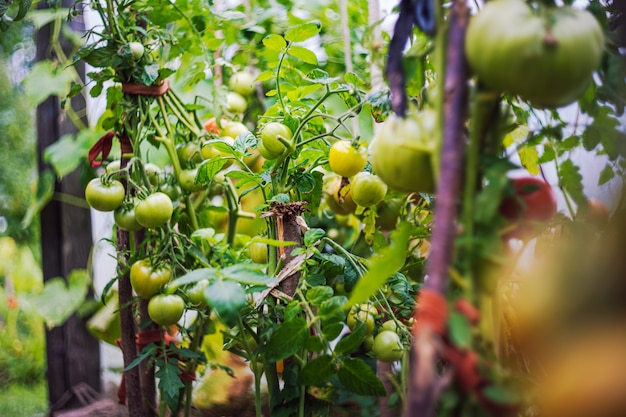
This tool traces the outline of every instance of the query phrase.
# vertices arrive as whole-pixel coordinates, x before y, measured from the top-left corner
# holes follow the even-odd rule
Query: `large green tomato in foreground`
[[[574,101],[584,92],[590,81],[593,71],[599,67],[603,52],[604,38],[601,26],[589,12],[568,7],[549,8],[539,7],[536,12],[522,0],[494,0],[487,3],[479,13],[471,19],[467,32],[465,45],[467,58],[471,68],[482,82],[491,89],[508,92],[527,100],[535,107],[543,108],[564,106]]]
[[[423,110],[418,112],[414,109],[405,117],[400,117],[394,114],[390,115],[375,135],[369,147],[370,159],[374,172],[392,189],[403,192],[418,192],[433,193],[435,188],[435,181],[434,170],[438,165],[439,141],[435,133],[436,115],[432,110]]]

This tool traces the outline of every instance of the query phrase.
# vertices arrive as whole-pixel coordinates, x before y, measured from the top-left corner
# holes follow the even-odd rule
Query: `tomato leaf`
[[[208,305],[217,313],[226,324],[231,325],[237,322],[237,319],[240,309],[244,307],[246,303],[246,298],[245,291],[239,283],[227,280],[219,280],[207,286],[204,291],[204,295]]]
[[[342,364],[338,371],[338,377],[340,382],[345,389],[356,394],[371,396],[383,396],[387,393],[382,383],[371,368],[362,360],[357,358],[347,358]]]
[[[293,44],[287,51],[289,55],[299,59],[307,63],[315,65],[318,63],[317,57],[314,52],[304,47],[298,46]]]
[[[200,268],[192,271],[170,282],[169,287],[178,287],[184,285],[198,282],[204,279],[214,280],[216,278],[216,274],[215,269],[211,268]]]
[[[528,172],[535,176],[539,174],[539,164],[538,166],[539,156],[536,147],[532,146],[525,146],[520,148],[518,152],[522,166],[526,168]]]
[[[309,331],[306,319],[301,317],[297,317],[281,324],[270,338],[266,347],[265,356],[267,361],[274,362],[281,360],[293,355],[302,348],[309,335]]]
[[[273,72],[269,70],[261,72],[256,78],[255,81],[260,82],[262,82],[270,80],[273,76]]]
[[[604,185],[610,181],[615,177],[615,173],[613,169],[612,165],[607,163],[603,169],[600,173],[598,182],[598,186]]]
[[[301,385],[312,386],[321,385],[335,374],[336,370],[332,356],[328,355],[321,355],[311,360],[304,366],[300,372],[298,380]]]
[[[163,396],[165,403],[172,409],[176,409],[178,402],[181,388],[185,387],[179,376],[182,372],[178,366],[178,360],[172,358],[167,361],[161,360],[157,361],[157,370],[154,375],[158,378],[158,386]]]
[[[364,323],[360,323],[350,334],[340,340],[335,347],[334,351],[338,354],[345,353],[349,353],[354,351],[360,346],[364,339],[366,335],[366,326]]]
[[[316,35],[321,31],[321,27],[314,23],[306,23],[299,26],[290,29],[286,31],[285,35],[285,39],[291,42],[301,42],[306,40]]]
[[[266,285],[275,280],[261,271],[261,266],[254,264],[238,264],[225,268],[220,273],[231,280],[236,281],[242,284],[255,285]]]
[[[383,248],[370,259],[370,264],[369,269],[363,277],[356,283],[346,307],[366,301],[383,284],[404,265],[411,228],[409,223],[404,222],[399,224],[397,229],[391,233],[389,246]]]
[[[285,49],[287,45],[287,43],[283,37],[275,34],[271,34],[264,38],[262,42],[265,47],[271,50],[277,51],[281,51]]]
[[[466,316],[456,311],[452,311],[448,320],[450,335],[453,343],[457,346],[462,348],[466,348],[470,347],[471,340],[472,336],[470,324]]]
[[[318,68],[315,68],[303,76],[303,79],[313,83],[321,84],[325,85],[330,84],[339,80],[339,77],[330,77],[327,72]]]
[[[124,367],[124,372],[132,369],[137,366],[146,359],[151,357],[160,347],[155,343],[151,343],[146,345],[143,349],[131,363],[125,368]]]
[[[35,106],[41,103],[52,95],[63,97],[69,92],[76,73],[73,68],[68,68],[60,67],[50,61],[46,60],[37,62],[24,80],[25,93],[32,105]]]
[[[90,282],[89,276],[86,270],[80,269],[76,269],[70,272],[66,280],[60,277],[56,277],[46,281],[43,292],[37,295],[21,294],[19,297],[20,302],[31,310],[35,311],[44,319],[45,323],[48,328],[53,328],[62,324],[82,305],[85,300]]]
[[[488,398],[499,404],[512,404],[520,401],[521,399],[518,392],[510,388],[502,386],[492,385],[484,388],[483,392],[487,398]]]
[[[314,306],[321,306],[322,302],[332,297],[334,292],[332,288],[327,286],[319,286],[313,287],[306,292],[306,299]]]
[[[227,163],[227,159],[223,158],[214,158],[204,162],[198,167],[198,171],[196,175],[195,182],[202,184],[209,184],[213,179],[218,172],[222,170],[223,166]]]
[[[305,233],[303,241],[305,246],[309,247],[313,245],[325,235],[325,231],[322,229],[316,228],[312,228]]]
[[[322,337],[320,336],[312,336],[307,339],[304,346],[304,348],[310,352],[322,352],[325,348],[325,344]]]
[[[579,167],[574,164],[569,158],[561,164],[559,172],[559,184],[572,198],[578,206],[583,206],[588,203],[584,193],[582,181],[582,176],[579,171]]]
[[[44,152],[44,160],[51,164],[58,178],[60,179],[71,173],[81,164],[82,160],[76,155],[86,155],[93,144],[102,134],[103,132],[87,129],[79,131],[75,137],[72,133],[64,135],[55,142],[47,147]]]

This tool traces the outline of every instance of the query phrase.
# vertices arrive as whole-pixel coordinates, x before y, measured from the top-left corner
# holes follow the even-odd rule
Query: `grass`
[[[47,388],[46,381],[44,380],[34,385],[17,385],[13,384],[0,388],[0,417],[41,417],[45,416],[48,410],[47,393]]]

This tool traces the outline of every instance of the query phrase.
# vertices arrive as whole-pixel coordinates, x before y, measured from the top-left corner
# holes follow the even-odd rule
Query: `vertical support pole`
[[[73,314],[64,325],[46,331],[46,345],[48,392],[49,403],[54,405],[67,390],[80,383],[86,383],[97,391],[101,390],[99,342],[87,331],[84,320]],[[71,270],[87,267],[90,251],[92,244],[90,210],[53,200],[40,212],[40,219],[42,242],[42,267],[45,282],[54,277],[67,277]],[[63,135],[76,132],[76,128],[65,116],[61,109],[58,97],[51,97],[37,107],[36,113],[38,142],[38,168],[40,173],[50,168],[43,160],[43,153],[46,147],[54,143]],[[84,191],[79,172],[76,171],[55,183],[55,192],[83,198]],[[48,24],[36,33],[36,61],[52,58],[50,47],[51,28]],[[76,31],[83,31],[82,24],[74,22],[71,28]],[[72,7],[73,2],[64,0],[63,7]],[[84,75],[84,68],[78,67],[79,75]],[[40,9],[48,7],[45,2],[39,4]]]

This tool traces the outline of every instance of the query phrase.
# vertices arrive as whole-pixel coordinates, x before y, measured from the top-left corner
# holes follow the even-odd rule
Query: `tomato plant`
[[[89,205],[93,208],[100,211],[112,211],[119,207],[124,199],[125,193],[124,187],[120,181],[114,180],[103,181],[101,178],[93,178],[87,185],[85,192],[85,197]]]
[[[510,283],[517,249],[501,236],[551,221],[557,231],[583,219],[572,211],[588,200],[569,152],[584,147],[610,158],[601,177],[607,181],[624,170],[616,126],[625,104],[618,96],[624,88],[613,44],[600,45],[588,14],[529,1],[495,0],[479,7],[468,33],[467,52],[476,82],[463,63],[461,0],[411,14],[422,1],[403,1],[396,31],[379,35],[380,20],[370,16],[364,1],[318,5],[253,0],[224,9],[219,3],[146,1],[130,4],[94,3],[94,10],[105,19],[91,33],[95,41],[70,55],[94,68],[89,94],[107,99],[96,127],[113,140],[112,159],[102,178],[123,180],[122,199],[136,199],[134,220],[146,230],[134,234],[128,203],[115,212],[120,310],[132,313],[133,321],[122,324],[122,338],[131,346],[143,323],[175,324],[176,342],[159,349],[125,353],[125,370],[133,371],[139,355],[154,365],[161,413],[189,417],[192,408],[211,408],[212,384],[227,367],[236,374],[219,392],[227,392],[241,367],[252,368],[256,415],[331,415],[341,404],[334,400],[371,405],[355,412],[365,415],[396,415],[403,408],[415,413],[413,393],[422,391],[443,415],[479,416],[490,410],[492,396],[507,407],[515,407],[506,390],[532,384],[528,375],[514,364],[529,363],[512,339],[517,333],[506,326],[516,321],[498,316],[502,304],[514,310],[525,303],[500,302],[498,291]],[[555,172],[569,212],[557,216],[548,184],[529,191],[508,178],[516,163],[509,159],[515,152],[528,173]],[[456,381],[446,385],[442,396],[414,385],[421,366],[437,366],[443,359]],[[441,345],[408,353],[422,326],[413,326],[413,319],[431,321]],[[578,124],[565,120],[557,110],[541,110],[579,97]],[[607,31],[606,9],[594,0],[590,10]],[[532,80],[549,66],[558,68],[559,79]],[[469,367],[456,356],[494,363],[494,367]],[[536,68],[526,62],[531,37],[538,52]],[[103,155],[92,160],[96,175],[110,157]],[[460,388],[465,380],[480,380],[480,390]],[[486,264],[494,285],[484,285],[481,268]],[[579,62],[571,61],[572,44],[580,42]],[[579,23],[584,39],[573,36],[568,26]],[[435,352],[432,359],[409,362],[425,351]],[[179,320],[185,308],[193,309],[193,320]],[[143,45],[143,54],[132,54],[130,42]],[[432,373],[426,387],[436,386],[439,373]],[[499,19],[484,18],[503,5]],[[541,234],[537,247],[556,236]],[[520,65],[528,65],[527,78],[519,74]],[[402,33],[411,39],[409,48],[402,44]],[[491,79],[518,82],[502,86]],[[519,39],[519,57],[511,50]],[[68,110],[79,102],[68,97]],[[54,68],[67,68],[70,63],[55,63]]]
[[[332,171],[343,177],[351,177],[365,168],[367,161],[367,151],[364,147],[358,146],[353,146],[346,141],[336,141],[330,148],[328,156],[328,160]]]
[[[185,305],[183,298],[181,296],[174,294],[159,294],[152,297],[148,303],[148,313],[152,321],[160,325],[167,326],[175,324],[180,320],[183,314]]]
[[[141,259],[132,264],[130,271],[130,281],[133,289],[138,296],[145,299],[149,299],[156,294],[160,292],[165,285],[169,282],[172,272],[170,267],[162,265],[155,266],[151,264],[150,260],[146,259]]]

